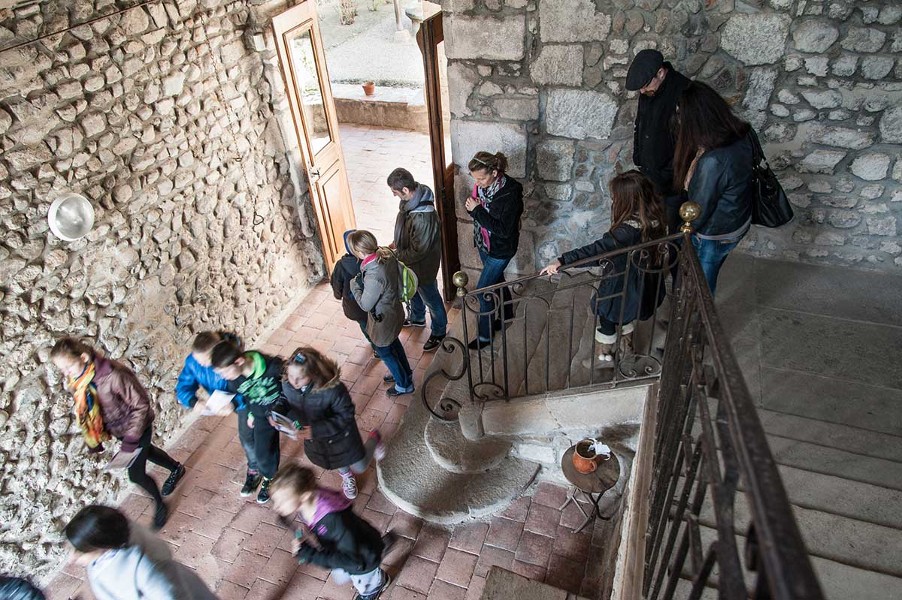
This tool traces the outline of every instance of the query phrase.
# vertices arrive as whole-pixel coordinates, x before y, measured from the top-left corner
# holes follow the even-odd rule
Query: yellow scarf
[[[73,392],[77,420],[89,448],[93,450],[101,450],[103,442],[110,439],[110,435],[105,431],[98,401],[96,386],[93,382],[95,371],[95,366],[93,362],[87,366],[82,374],[77,377],[68,379],[68,386]]]

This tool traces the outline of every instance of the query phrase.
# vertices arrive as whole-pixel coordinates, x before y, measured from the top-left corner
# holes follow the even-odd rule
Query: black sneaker
[[[413,321],[406,317],[402,325],[405,327],[418,327],[422,328],[426,326],[425,318],[423,321]]]
[[[436,350],[441,344],[441,343],[446,336],[445,335],[439,336],[433,335],[428,338],[423,348],[424,352],[428,352]]]
[[[181,463],[169,476],[165,481],[161,488],[161,495],[165,497],[172,494],[181,478],[186,474],[186,468]]]
[[[383,570],[383,574],[384,580],[382,586],[374,592],[370,594],[364,595],[356,593],[353,600],[377,600],[388,588],[392,581],[390,575]]]
[[[157,508],[154,517],[152,527],[155,531],[159,530],[165,525],[168,520],[169,514],[168,507],[162,502]]]
[[[395,380],[393,375],[389,374],[388,374],[383,377],[383,382],[388,383],[393,383]]]
[[[262,480],[262,475],[256,474],[248,473],[245,481],[240,493],[240,497],[247,497],[254,493]]]
[[[258,504],[263,504],[267,503],[270,499],[270,487],[272,480],[264,477],[261,483],[260,489],[257,495],[257,500],[256,500]]]
[[[408,389],[404,391],[400,391],[394,386],[386,390],[386,395],[390,397],[395,397],[414,393],[414,387],[412,384]]]
[[[378,354],[377,351],[374,350],[373,353],[373,359],[379,361],[383,360],[382,359]]]

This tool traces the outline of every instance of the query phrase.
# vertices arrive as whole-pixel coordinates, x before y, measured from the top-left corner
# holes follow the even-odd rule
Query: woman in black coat
[[[477,285],[477,289],[504,282],[504,271],[516,253],[519,241],[520,221],[523,210],[522,185],[505,173],[509,162],[503,153],[478,152],[467,165],[475,181],[474,189],[464,205],[474,222],[474,242],[483,265]],[[510,291],[506,286],[487,294],[479,294],[480,315],[478,321],[478,336],[468,344],[471,349],[481,349],[491,345],[493,332],[500,329],[503,321],[513,317]],[[501,299],[503,310],[496,308],[496,299]]]
[[[309,426],[312,434],[304,443],[306,454],[313,464],[328,470],[337,469],[342,476],[344,495],[351,500],[357,496],[357,487],[354,475],[364,472],[374,457],[380,461],[384,456],[385,450],[378,430],[373,430],[364,445],[357,427],[355,417],[355,409],[348,389],[340,379],[340,370],[335,362],[312,347],[298,347],[286,364],[282,391],[287,407],[282,407],[298,428]]]
[[[630,253],[623,252],[605,262],[613,267],[605,273],[592,302],[598,321],[595,337],[600,349],[598,367],[613,366],[618,325],[621,329],[621,353],[631,353],[634,321],[650,318],[662,301],[665,292],[660,270],[661,259],[653,248],[648,261],[634,259],[625,278]],[[609,184],[612,201],[610,230],[599,239],[585,246],[564,253],[560,258],[543,269],[542,274],[555,274],[562,267],[588,258],[647,242],[666,235],[663,205],[650,180],[635,169],[615,176]]]

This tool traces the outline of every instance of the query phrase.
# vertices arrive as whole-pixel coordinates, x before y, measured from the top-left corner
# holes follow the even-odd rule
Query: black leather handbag
[[[794,214],[786,194],[769,165],[756,134],[753,129],[750,134],[753,153],[753,172],[752,223],[770,228],[780,227],[793,219]]]

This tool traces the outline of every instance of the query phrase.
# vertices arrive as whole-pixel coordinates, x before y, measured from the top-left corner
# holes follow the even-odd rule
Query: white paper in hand
[[[202,413],[204,416],[221,415],[227,408],[231,406],[231,402],[235,395],[230,393],[219,390],[215,390],[208,398],[204,412]]]

